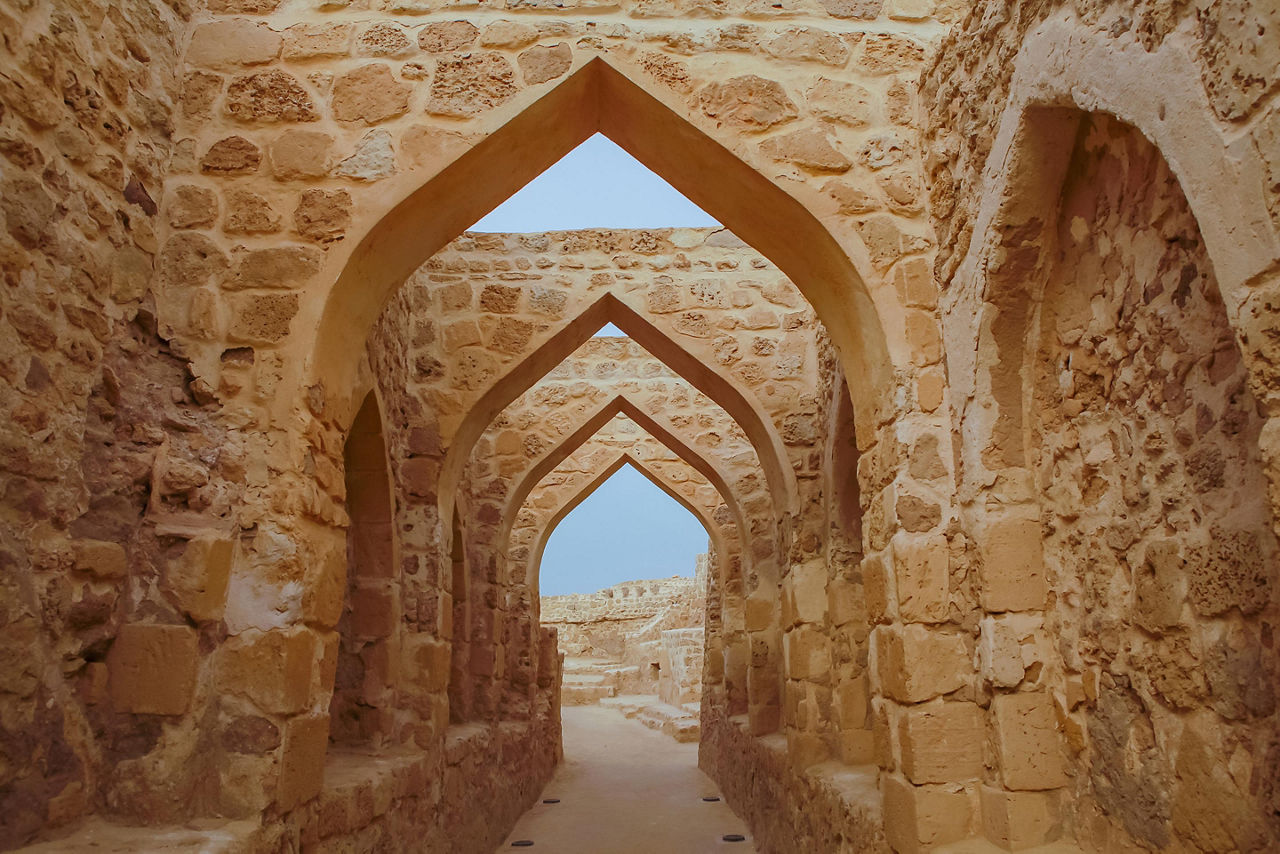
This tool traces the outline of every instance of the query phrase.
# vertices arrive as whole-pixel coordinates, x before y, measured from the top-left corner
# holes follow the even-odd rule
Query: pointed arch
[[[678,492],[670,487],[665,481],[643,463],[627,453],[621,453],[616,460],[580,489],[545,522],[530,550],[527,566],[527,584],[537,585],[540,579],[540,566],[545,547],[558,525],[573,511],[615,474],[626,466],[630,466],[688,511],[697,519],[706,531],[713,549],[724,555],[725,542],[718,525],[699,508]]]
[[[342,399],[351,383],[352,359],[335,341],[363,341],[390,293],[424,262],[464,230],[596,131],[609,137],[768,258],[798,286],[841,349],[851,375],[866,378],[855,392],[860,424],[871,435],[880,392],[888,386],[892,371],[884,333],[873,301],[852,259],[867,257],[861,244],[842,246],[804,203],[597,56],[470,148],[389,209],[356,245],[323,304],[308,368],[311,383],[325,383],[329,391]]]
[[[464,418],[453,438],[442,467],[438,486],[443,516],[449,507],[471,451],[489,424],[512,402],[563,361],[604,324],[610,321],[665,365],[723,408],[740,425],[755,449],[780,515],[797,506],[798,494],[794,471],[788,461],[786,449],[770,418],[745,391],[702,362],[612,294],[605,294],[489,387]]]
[[[508,497],[498,542],[508,542],[516,514],[533,488],[572,453],[584,444],[610,420],[620,414],[627,416],[707,479],[720,494],[733,517],[733,521],[740,532],[746,532],[743,514],[735,496],[718,470],[697,452],[653,418],[642,411],[624,396],[617,396],[600,408],[577,429],[539,459],[524,475]]]

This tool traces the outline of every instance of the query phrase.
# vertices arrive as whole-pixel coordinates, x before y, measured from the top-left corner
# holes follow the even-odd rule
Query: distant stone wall
[[[699,555],[696,576],[628,581],[588,594],[570,594],[541,597],[542,625],[555,627],[559,633],[560,648],[566,655],[611,658],[623,662],[628,656],[628,650],[642,640],[657,641],[657,632],[674,628],[702,627],[704,619],[707,555]]]

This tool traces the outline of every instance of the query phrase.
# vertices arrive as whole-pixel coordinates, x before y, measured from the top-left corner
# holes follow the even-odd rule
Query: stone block
[[[341,617],[346,590],[347,570],[347,556],[344,544],[327,547],[323,553],[311,562],[306,571],[306,585],[303,597],[303,617],[308,624],[324,629],[333,629]]]
[[[865,673],[856,677],[848,677],[840,680],[834,691],[834,708],[837,724],[841,730],[863,730],[867,724],[868,702],[868,679]]]
[[[1188,579],[1179,545],[1175,540],[1161,540],[1150,543],[1147,547],[1142,562],[1134,573],[1134,609],[1135,621],[1148,631],[1159,633],[1179,623],[1188,588]]]
[[[916,786],[896,776],[882,775],[885,834],[891,847],[900,854],[915,854],[927,851],[937,846],[963,839],[970,835],[972,822],[972,809],[969,796],[963,788],[956,786]]]
[[[271,142],[268,153],[273,174],[279,181],[326,176],[331,166],[331,149],[334,141],[332,136],[323,132],[300,129],[290,129],[282,133]]]
[[[877,628],[874,634],[878,675],[884,692],[898,702],[917,703],[957,690],[966,684],[972,671],[971,659],[962,637],[913,624],[906,626]]]
[[[771,734],[777,731],[781,724],[781,707],[775,703],[764,702],[760,703],[753,702],[749,705],[748,714],[748,727],[750,734],[754,736]]]
[[[949,577],[949,550],[945,535],[939,534],[919,536],[900,531],[892,540],[892,550],[896,588],[898,612],[902,620],[910,622],[942,622],[947,618]]]
[[[772,625],[776,604],[765,597],[753,595],[745,600],[745,630],[753,633],[767,630]]]
[[[995,736],[1001,771],[1007,789],[1022,791],[1046,790],[1064,786],[1067,782],[1065,754],[1051,697],[1045,693],[998,694],[991,702],[991,711],[995,726]]]
[[[280,53],[282,37],[265,24],[239,19],[231,19],[206,24],[196,27],[192,34],[185,61],[191,66],[225,70],[244,66],[264,64],[273,61]]]
[[[448,687],[451,659],[451,651],[448,643],[437,639],[430,635],[423,633],[410,635],[404,638],[402,645],[401,674],[405,684],[418,686],[423,690],[430,692],[442,691]]]
[[[112,704],[118,711],[144,714],[179,715],[187,711],[195,686],[198,663],[198,640],[196,632],[188,626],[144,624],[134,623],[123,626],[112,645],[107,661]]]
[[[1024,678],[1028,662],[1024,658],[1023,638],[1029,638],[1042,624],[1042,619],[1036,615],[1011,614],[998,617],[986,617],[981,621],[978,648],[979,669],[983,678],[993,685],[1005,688],[1016,687]]]
[[[809,561],[793,567],[784,582],[785,590],[791,599],[793,612],[796,620],[805,623],[821,624],[825,622],[827,611],[827,573],[824,561]]]
[[[983,767],[983,744],[985,740],[982,711],[976,704],[963,702],[945,702],[906,709],[898,721],[903,773],[915,784],[962,782],[979,778]]]
[[[325,759],[329,734],[329,720],[327,715],[296,717],[285,723],[283,749],[280,759],[280,769],[276,794],[276,802],[281,811],[286,811],[310,800],[319,794],[323,788]]]
[[[991,842],[1009,851],[1018,851],[1055,841],[1061,834],[1059,796],[1058,792],[1011,792],[982,785],[980,795],[983,835]]]
[[[72,543],[72,550],[75,569],[103,579],[115,579],[127,577],[128,572],[128,561],[124,547],[117,543],[98,540],[77,540]]]
[[[891,617],[889,575],[889,569],[883,557],[879,555],[869,555],[862,561],[862,571],[864,586],[864,594],[868,618],[875,623],[886,623]]]
[[[791,766],[795,771],[800,771],[820,762],[827,760],[830,756],[830,751],[824,741],[818,734],[810,732],[799,732],[792,730],[787,732],[787,751]]]
[[[802,626],[785,633],[783,640],[788,679],[819,679],[828,676],[831,666],[831,641],[823,634],[816,630]]]
[[[1188,721],[1179,740],[1172,810],[1174,830],[1190,850],[1212,852],[1275,850],[1276,838],[1268,828],[1263,811],[1258,810],[1252,797],[1243,790],[1232,774],[1212,725],[1203,720]],[[1254,766],[1274,769],[1274,764]]]
[[[838,737],[839,756],[840,761],[848,765],[867,765],[876,763],[876,745],[873,731],[868,729],[842,731]]]
[[[551,46],[534,46],[521,53],[516,60],[526,85],[534,85],[558,78],[569,70],[572,60],[572,50],[566,42]]]
[[[827,584],[828,610],[832,624],[836,626],[843,626],[855,621],[862,625],[866,619],[866,607],[863,586],[840,578],[834,578]]]
[[[989,522],[980,536],[981,562],[979,572],[982,605],[989,612],[1030,610],[1044,607],[1047,594],[1047,584],[1043,560],[1041,525],[1037,519],[1010,517]]]
[[[377,124],[404,113],[408,110],[411,88],[395,78],[386,64],[372,63],[354,69],[339,77],[334,83],[332,105],[334,116],[337,120],[347,122],[362,122],[369,125]]]
[[[222,619],[233,557],[233,541],[229,538],[212,535],[201,535],[189,541],[181,556],[168,562],[164,571],[164,584],[182,610],[196,621],[210,621]]]
[[[246,697],[264,711],[277,714],[291,714],[299,712],[310,704],[313,664],[316,658],[316,636],[308,629],[289,630],[252,631],[228,640],[219,654],[218,685],[220,689]]]
[[[391,589],[384,587],[372,587],[356,586],[349,594],[351,632],[356,637],[363,639],[377,639],[390,636],[393,632],[399,616],[394,593]]]

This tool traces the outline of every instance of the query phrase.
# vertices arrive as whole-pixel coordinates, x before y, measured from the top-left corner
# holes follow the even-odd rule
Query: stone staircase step
[[[562,686],[561,697],[561,705],[592,705],[605,698],[613,697],[615,690],[613,686],[601,684],[581,685],[566,684]]]

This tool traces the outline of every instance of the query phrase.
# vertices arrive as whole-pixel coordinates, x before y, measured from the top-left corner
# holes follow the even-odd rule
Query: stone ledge
[[[78,826],[68,835],[53,841],[39,843],[15,850],[32,854],[131,854],[142,851],[190,852],[194,854],[243,854],[257,850],[257,837],[260,827],[256,820],[234,821],[196,821],[184,826],[137,827],[114,825],[98,818],[91,818]]]
[[[821,762],[799,773],[792,769],[785,735],[778,733],[751,737],[746,716],[703,720],[701,766],[724,793],[726,800],[749,825],[761,850],[835,851],[848,849],[869,852],[888,852],[878,786],[878,769],[874,766],[851,766],[835,761]]]

